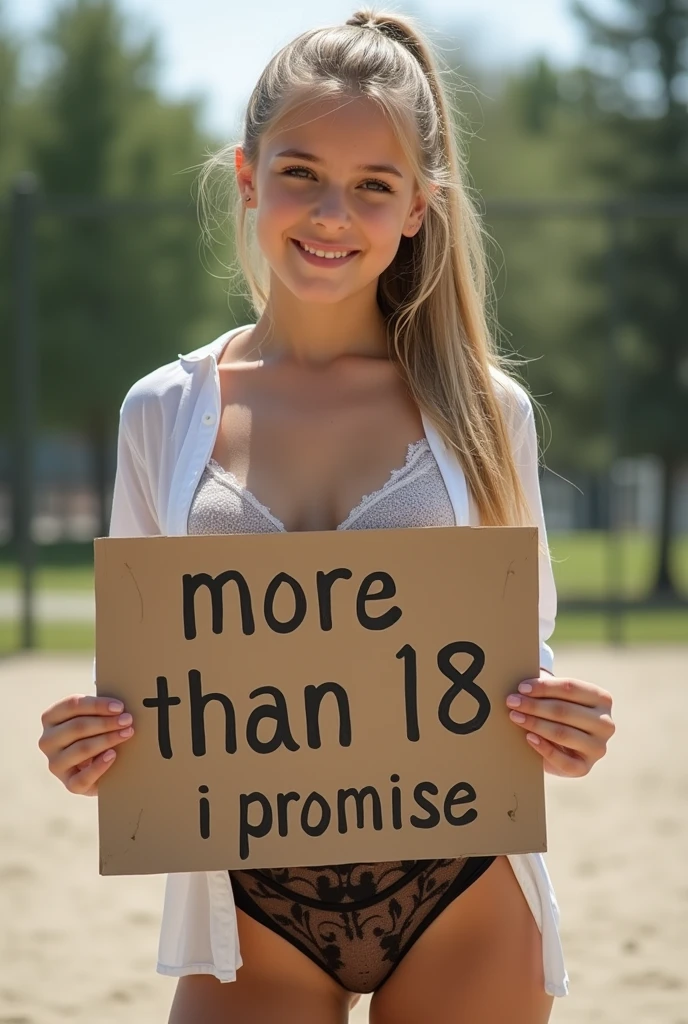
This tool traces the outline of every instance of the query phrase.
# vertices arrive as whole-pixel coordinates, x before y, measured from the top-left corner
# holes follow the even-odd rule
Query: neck
[[[368,290],[338,303],[305,303],[299,300],[287,289],[273,282],[267,307],[252,333],[251,346],[266,361],[288,361],[308,365],[323,365],[345,356],[388,358],[387,334],[384,319],[376,300],[377,282]]]

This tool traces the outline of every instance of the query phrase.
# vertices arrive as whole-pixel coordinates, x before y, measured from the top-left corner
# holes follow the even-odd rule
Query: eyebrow
[[[368,165],[360,165],[356,170],[374,173],[383,173],[393,175],[403,179],[402,173],[397,168],[390,164],[372,164]],[[317,164],[323,165],[324,161],[315,155],[295,149],[288,149],[276,154],[276,158],[287,157],[301,159]]]

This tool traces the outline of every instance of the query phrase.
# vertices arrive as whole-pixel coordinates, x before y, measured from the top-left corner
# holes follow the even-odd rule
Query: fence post
[[[608,253],[609,319],[607,350],[607,422],[610,440],[610,462],[607,476],[608,484],[607,584],[608,602],[608,638],[610,643],[620,646],[624,643],[625,599],[621,592],[624,569],[622,542],[620,534],[620,508],[617,465],[621,450],[623,423],[623,392],[622,369],[619,358],[619,336],[624,322],[622,289],[623,285],[622,219],[623,213],[618,204],[609,206],[610,243]]]
[[[15,345],[15,460],[14,515],[15,543],[21,575],[20,648],[27,650],[35,648],[34,583],[36,552],[32,528],[34,508],[34,465],[37,380],[37,362],[35,332],[34,256],[33,249],[37,181],[32,173],[24,172],[15,179],[12,191],[11,218],[12,303]]]

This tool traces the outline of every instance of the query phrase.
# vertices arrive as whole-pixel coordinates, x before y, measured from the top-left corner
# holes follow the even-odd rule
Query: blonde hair
[[[362,7],[343,25],[306,30],[270,59],[251,94],[245,115],[243,145],[247,164],[257,165],[261,140],[274,134],[286,115],[320,99],[336,96],[371,98],[388,116],[428,205],[422,227],[411,239],[403,235],[395,259],[379,278],[378,302],[386,320],[390,358],[395,359],[415,401],[460,461],[483,526],[533,525],[514,460],[509,424],[523,421],[517,389],[504,378],[514,358],[500,354],[489,327],[487,262],[482,223],[470,197],[465,160],[458,143],[459,128],[450,119],[451,108],[430,45],[411,18]],[[239,194],[235,208],[235,247],[256,311],[261,316],[269,300],[269,266],[251,241],[247,213]],[[214,170],[233,171],[233,143],[206,161],[200,178],[199,196],[206,238],[209,232],[207,183]]]

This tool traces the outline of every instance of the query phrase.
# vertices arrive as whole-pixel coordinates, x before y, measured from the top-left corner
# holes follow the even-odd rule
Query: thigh
[[[278,1021],[282,1024],[346,1024],[350,1007],[357,998],[340,986],[314,963],[284,939],[237,910],[240,943],[243,963],[234,982],[222,983],[210,975],[189,975],[179,979],[167,1024],[273,1024]]]
[[[540,931],[506,857],[498,857],[485,873],[441,913],[412,947],[372,1000],[370,1024],[476,1024],[545,1024],[549,1020],[553,999],[545,992]]]

